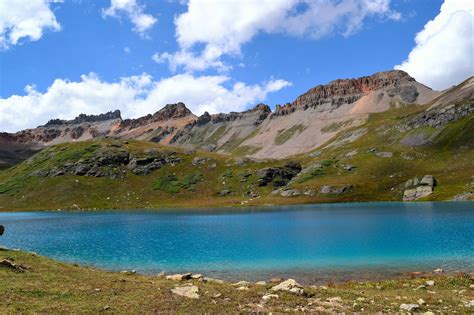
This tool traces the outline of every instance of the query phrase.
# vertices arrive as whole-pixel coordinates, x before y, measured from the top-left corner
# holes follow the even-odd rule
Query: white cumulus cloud
[[[23,38],[27,38],[32,41],[38,40],[42,37],[44,30],[48,29],[54,31],[59,31],[61,27],[50,7],[50,3],[61,2],[57,0],[0,0],[0,49],[6,49],[11,46],[19,44]]]
[[[124,13],[130,20],[134,26],[133,30],[139,34],[140,36],[145,37],[148,30],[157,22],[156,18],[149,14],[144,13],[144,7],[138,4],[136,0],[112,0],[109,8],[103,10],[103,17],[115,17],[119,18]]]
[[[203,114],[206,110],[210,113],[214,113],[236,111],[241,111],[254,104],[265,100],[268,93],[275,92],[292,84],[287,81],[279,79],[261,83],[262,84],[249,85],[242,82],[235,82],[231,87],[227,87],[223,84],[230,82],[231,78],[225,75],[197,76],[187,73],[177,75],[155,82],[146,97],[142,102],[137,102],[130,110],[132,116],[137,116],[144,115],[150,112],[150,106],[161,106],[168,103],[174,103],[182,100],[190,109],[194,113],[198,115]]]
[[[423,29],[416,35],[415,39],[416,45],[409,54],[408,58],[400,65],[395,66],[396,69],[400,69],[407,72],[419,81],[437,90],[442,90],[459,83],[468,77],[474,75],[474,3],[470,0],[445,0],[441,7],[440,12],[434,19],[427,22]]]
[[[220,59],[224,55],[240,55],[242,46],[260,33],[278,33],[315,39],[332,34],[337,33],[347,36],[357,32],[362,26],[365,19],[371,16],[376,16],[396,20],[400,19],[400,14],[390,8],[390,0],[228,0],[224,1],[206,0],[190,0],[187,4],[187,11],[179,15],[175,20],[176,36],[180,51],[173,53],[167,52],[155,55],[155,61],[161,62],[168,61],[172,70],[182,67],[189,71],[203,70],[209,68],[224,69],[229,66],[224,65]]]
[[[268,93],[277,91],[291,84],[284,80],[270,80],[261,84],[249,85],[242,82],[231,83],[230,76],[195,76],[191,74],[182,74],[154,81],[152,77],[145,73],[140,75],[121,78],[118,82],[103,82],[96,74],[92,73],[87,75],[83,75],[78,82],[56,79],[44,93],[39,92],[34,86],[26,86],[24,95],[14,95],[0,100],[0,131],[14,132],[22,129],[35,127],[45,123],[51,118],[71,119],[82,113],[97,114],[117,109],[121,109],[123,118],[133,118],[155,112],[168,103],[174,103],[182,101],[196,114],[201,115],[205,110],[211,113],[235,111],[239,111],[265,99]]]

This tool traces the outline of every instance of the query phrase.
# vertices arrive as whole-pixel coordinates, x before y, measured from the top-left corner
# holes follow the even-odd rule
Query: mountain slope
[[[171,143],[189,147],[208,148],[211,142],[212,149],[218,152],[240,154],[263,158],[280,158],[310,151],[332,138],[339,131],[363,124],[367,119],[369,114],[383,111],[406,104],[423,104],[430,101],[439,94],[417,82],[406,73],[402,71],[390,71],[373,74],[375,75],[353,79],[335,80],[326,85],[320,85],[299,96],[293,103],[278,107],[271,114],[268,109],[261,105],[248,112],[239,114],[234,112],[229,120],[233,123],[222,124],[221,115],[214,115],[203,124],[194,124],[173,138]]]
[[[472,97],[461,100],[453,94],[458,90],[450,89],[438,98],[458,101],[415,106],[408,104],[402,104],[382,112],[367,114],[367,120],[356,126],[347,126],[315,150],[281,159],[266,159],[244,158],[212,152],[178,148],[141,140],[102,138],[50,146],[20,164],[0,172],[0,210],[45,209],[144,208],[229,206],[350,201],[401,201],[416,177],[419,181],[426,175],[434,176],[432,191],[425,195],[412,197],[417,200],[474,200],[474,101]],[[255,110],[246,113],[255,120]],[[262,106],[257,112],[266,110]],[[227,117],[222,121],[232,121]]]

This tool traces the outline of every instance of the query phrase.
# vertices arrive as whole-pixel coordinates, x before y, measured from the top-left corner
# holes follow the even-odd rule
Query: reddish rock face
[[[353,103],[369,92],[377,90],[381,88],[389,86],[396,87],[403,82],[416,81],[404,71],[395,70],[393,71],[381,72],[373,75],[352,79],[341,79],[332,81],[326,85],[319,85],[309,90],[305,93],[299,96],[293,103],[289,103],[283,106],[277,106],[275,115],[284,115],[292,112],[298,107],[309,108],[324,104],[330,104],[336,107],[346,104]]]

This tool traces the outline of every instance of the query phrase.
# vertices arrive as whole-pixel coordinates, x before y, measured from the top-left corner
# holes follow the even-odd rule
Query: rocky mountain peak
[[[266,113],[271,113],[271,108],[267,105],[263,103],[259,103],[251,109],[252,112],[261,111],[265,112]]]
[[[176,119],[188,116],[193,115],[191,111],[186,107],[184,103],[180,102],[178,103],[165,105],[163,108],[153,114],[149,114],[135,119],[127,119],[123,120],[120,126],[119,130],[124,129],[132,129],[149,124],[153,122],[164,121],[172,119]]]
[[[365,95],[373,91],[388,87],[393,87],[394,91],[402,84],[409,84],[416,81],[407,73],[400,70],[392,70],[390,71],[380,72],[372,75],[351,79],[342,79],[334,80],[325,85],[318,85],[310,89],[305,93],[299,96],[294,102],[276,106],[275,116],[285,115],[294,111],[298,108],[305,108],[303,109],[313,108],[321,105],[328,104],[332,107],[338,107],[344,104],[350,104],[355,102]],[[412,93],[416,100],[416,88]],[[409,97],[411,102],[414,97]]]
[[[174,119],[184,117],[190,115],[192,115],[192,112],[188,109],[184,103],[180,102],[178,103],[172,104],[168,104],[161,109],[153,115],[153,121],[162,120]]]
[[[200,115],[196,121],[196,124],[200,126],[201,125],[203,125],[211,121],[211,115],[206,111],[201,116]]]

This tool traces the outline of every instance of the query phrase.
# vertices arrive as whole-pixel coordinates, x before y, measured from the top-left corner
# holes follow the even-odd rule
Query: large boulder
[[[184,286],[176,287],[172,289],[171,288],[171,292],[178,295],[188,298],[195,299],[199,299],[199,289],[197,286],[193,285],[188,285]]]
[[[430,175],[424,175],[420,182],[417,177],[410,179],[406,181],[404,186],[405,188],[403,196],[403,201],[412,201],[421,198],[426,197],[433,193],[434,187],[436,183],[434,176]]]
[[[303,288],[296,280],[292,279],[288,279],[275,286],[270,289],[275,292],[280,291],[285,291],[297,294],[303,294],[304,292]]]
[[[166,279],[169,280],[177,281],[188,280],[192,278],[192,274],[190,273],[187,273],[183,274],[175,274],[166,276]]]
[[[435,180],[433,176],[431,175],[425,175],[420,182],[421,185],[425,185],[427,186],[434,187],[435,183]]]
[[[3,234],[5,230],[4,226],[2,225],[0,225],[0,236],[3,235]]]

